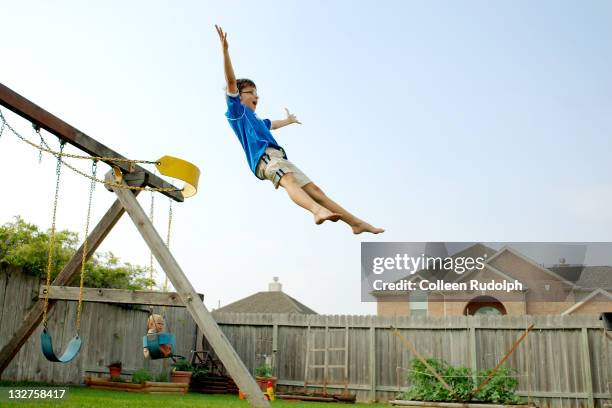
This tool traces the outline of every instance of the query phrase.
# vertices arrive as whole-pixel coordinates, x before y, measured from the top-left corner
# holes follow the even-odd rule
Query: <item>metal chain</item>
[[[150,290],[153,290],[155,280],[154,279],[154,260],[153,253],[154,252],[150,251],[149,267],[150,275],[150,284],[149,286]],[[151,194],[150,211],[149,218],[152,225],[154,222],[154,197],[155,199],[153,192]]]
[[[169,206],[168,221],[167,234],[166,241],[166,245],[168,249],[170,248],[170,244],[171,230],[173,215],[172,203],[172,199],[169,199]],[[164,284],[164,291],[168,291],[168,277],[166,274]]]
[[[96,183],[92,180],[90,184],[87,214],[84,236],[83,248],[81,264],[79,293],[79,297],[77,309],[76,328],[76,334],[79,335],[83,299],[84,285],[85,267],[87,259],[88,247],[88,241],[93,195],[95,189]],[[95,178],[97,171],[97,161],[92,161],[92,176]]]
[[[49,148],[41,134],[41,146],[28,140],[16,131],[6,120],[0,109],[0,119],[5,127],[21,140],[30,145],[38,149],[41,155],[43,151],[49,153],[60,159],[64,157],[79,159],[122,162],[133,164],[157,164],[160,163],[156,161],[136,160],[113,157],[74,155],[76,154],[63,153],[63,151],[55,151]],[[184,191],[182,189],[171,187],[162,187],[158,188],[150,187],[132,186],[125,184],[102,180],[91,176],[62,161],[62,163],[76,173],[93,181],[115,188],[142,191],[167,192],[173,192]]]
[[[51,282],[52,265],[55,241],[57,204],[58,202],[62,163],[61,160],[61,156],[58,155],[56,167],[56,180],[54,201],[53,206],[51,231],[50,233],[48,249],[47,266],[46,286],[43,313],[43,325],[46,330],[47,327],[49,291]],[[62,141],[60,144],[60,153],[62,152],[65,145]]]
[[[6,124],[6,123],[4,120],[2,123],[2,127],[0,129],[0,137],[1,137],[5,128]],[[1,115],[1,111],[0,113]]]
[[[45,143],[45,142],[42,135],[40,131],[40,127],[34,124],[32,124],[33,127],[35,131],[38,135],[40,139],[40,144],[37,148],[39,149],[39,153],[38,162],[40,165],[42,161],[42,153],[43,153],[41,149],[43,148],[43,143]]]

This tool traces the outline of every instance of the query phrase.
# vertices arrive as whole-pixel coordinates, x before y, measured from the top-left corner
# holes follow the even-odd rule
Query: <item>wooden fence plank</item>
[[[587,394],[588,400],[588,408],[594,408],[593,383],[592,379],[591,366],[590,352],[589,348],[588,329],[584,327],[581,331],[581,340],[582,362],[583,372],[585,384],[585,390]]]

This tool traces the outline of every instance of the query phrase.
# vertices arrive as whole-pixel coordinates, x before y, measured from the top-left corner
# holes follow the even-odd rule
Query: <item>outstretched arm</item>
[[[223,52],[224,64],[224,69],[227,85],[227,89],[228,93],[234,94],[238,93],[238,89],[235,75],[233,69],[228,49],[227,32],[224,32],[221,27],[215,25],[221,44]]]
[[[276,120],[271,122],[271,128],[272,130],[280,128],[286,126],[290,124],[295,123],[301,124],[301,122],[297,119],[295,115],[290,113],[286,107],[285,110],[287,114],[287,118],[282,120]]]

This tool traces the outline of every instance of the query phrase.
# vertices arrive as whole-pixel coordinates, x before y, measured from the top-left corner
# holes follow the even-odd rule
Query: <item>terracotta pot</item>
[[[117,367],[109,366],[110,376],[111,378],[118,377],[121,375],[122,368],[121,367]]]
[[[260,377],[256,376],[255,378],[257,383],[262,391],[262,392],[266,392],[267,390],[267,386],[268,382],[272,382],[272,386],[275,391],[276,389],[277,377]]]
[[[172,371],[171,374],[171,382],[174,383],[182,383],[189,384],[192,374],[192,372],[188,371]]]

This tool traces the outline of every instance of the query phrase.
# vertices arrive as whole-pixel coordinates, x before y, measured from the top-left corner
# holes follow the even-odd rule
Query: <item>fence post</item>
[[[278,364],[277,360],[278,342],[278,326],[276,314],[273,318],[272,337],[272,359],[273,375],[278,377],[278,370],[277,366]]]
[[[588,336],[588,328],[584,327],[581,329],[582,333],[582,348],[583,372],[585,391],[587,393],[588,401],[588,408],[594,408],[594,401],[593,386],[591,369]]]
[[[376,386],[377,382],[376,375],[376,330],[373,319],[371,317],[370,322],[370,331],[369,354],[369,369],[370,391],[370,401],[373,402],[377,401],[376,394]]]
[[[471,316],[466,316],[469,333],[470,358],[472,372],[472,376],[474,384],[478,384],[478,369],[476,352],[477,348],[476,339],[476,329],[474,320],[477,317]]]

